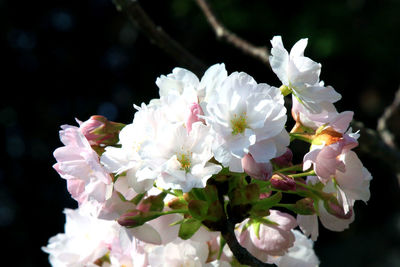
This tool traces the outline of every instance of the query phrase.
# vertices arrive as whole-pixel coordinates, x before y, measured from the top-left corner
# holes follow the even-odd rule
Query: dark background
[[[76,124],[74,119],[86,120],[93,114],[105,115],[111,120],[127,123],[132,122],[134,111],[133,106],[157,97],[158,90],[154,82],[159,75],[170,73],[177,63],[151,43],[129,23],[126,17],[117,11],[110,0],[94,0],[10,1],[0,0],[0,63],[2,67],[0,83],[1,96],[0,109],[0,235],[2,243],[1,263],[10,259],[13,266],[48,266],[47,255],[41,251],[50,237],[64,231],[64,208],[76,208],[76,203],[69,197],[65,183],[52,168],[55,161],[52,155],[54,150],[62,145],[58,138],[59,127],[63,124]],[[268,45],[274,35],[282,35],[284,44],[288,49],[300,38],[309,37],[306,55],[323,65],[321,78],[344,96],[336,105],[339,111],[355,110],[355,119],[362,121],[370,128],[374,128],[385,107],[390,104],[399,85],[400,55],[400,1],[391,0],[283,1],[261,1],[215,0],[210,1],[222,22],[231,30],[257,45]],[[385,164],[370,155],[358,154],[375,179],[371,183],[371,198],[368,205],[356,202],[356,219],[348,231],[337,233],[321,229],[315,248],[323,266],[400,266],[400,190],[395,176]],[[141,5],[158,24],[208,65],[224,61],[228,71],[246,71],[258,81],[280,86],[279,81],[267,67],[226,44],[218,41],[194,1],[184,0],[157,1],[143,0]],[[19,257],[10,257],[11,253],[16,253]]]

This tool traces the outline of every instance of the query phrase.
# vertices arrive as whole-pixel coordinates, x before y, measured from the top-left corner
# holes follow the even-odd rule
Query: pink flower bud
[[[324,200],[324,206],[325,208],[328,212],[329,213],[341,219],[350,219],[352,216],[352,212],[351,208],[346,214],[343,207],[344,206],[340,204],[336,198],[332,196],[333,197],[328,198]]]
[[[80,129],[85,137],[89,141],[90,145],[94,146],[102,144],[111,145],[118,143],[118,136],[120,131],[124,126],[124,124],[108,121],[104,116],[96,115],[90,117],[90,119],[84,122],[77,120],[80,125]]]
[[[293,179],[282,174],[277,174],[273,175],[271,179],[270,178],[271,183],[274,188],[286,191],[289,190],[295,191],[296,189],[296,184],[294,180]]]
[[[311,215],[315,214],[314,202],[312,198],[304,198],[299,200],[295,203],[296,213],[303,215]]]
[[[254,159],[251,154],[247,154],[242,158],[241,162],[244,170],[247,174],[253,178],[260,180],[267,180],[271,177],[272,173],[272,165],[269,163],[257,163]]]
[[[130,227],[134,226],[141,225],[138,220],[135,220],[140,216],[141,212],[138,210],[132,210],[134,211],[130,211],[120,216],[117,221],[122,226]]]
[[[288,147],[287,150],[284,154],[279,157],[272,159],[272,162],[276,164],[281,168],[285,167],[292,166],[293,153],[292,152]]]
[[[187,132],[189,133],[190,132],[192,128],[192,124],[195,122],[201,121],[201,122],[205,123],[204,119],[199,118],[198,116],[200,115],[204,115],[203,111],[201,107],[198,103],[192,103],[190,106],[190,113],[186,121]]]

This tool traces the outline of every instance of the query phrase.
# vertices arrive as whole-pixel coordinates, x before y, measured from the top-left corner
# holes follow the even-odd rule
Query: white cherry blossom
[[[275,36],[271,41],[272,46],[270,60],[271,67],[282,83],[289,88],[297,99],[313,113],[320,113],[321,111],[320,102],[328,102],[333,103],[341,99],[341,95],[336,92],[330,85],[326,87],[322,84],[320,84],[319,77],[321,69],[321,64],[315,62],[309,58],[304,56],[304,51],[307,45],[307,39],[301,39],[291,49],[290,53],[284,48],[281,36]]]
[[[214,97],[208,102],[204,117],[206,121],[212,128],[216,135],[216,142],[213,149],[216,158],[224,166],[228,166],[231,171],[239,172],[243,171],[241,160],[246,154],[250,153],[256,162],[269,162],[269,160],[282,154],[286,151],[286,147],[289,143],[289,137],[284,128],[286,121],[286,110],[283,104],[283,98],[280,94],[278,89],[265,84],[257,84],[255,80],[247,74],[235,72],[230,75],[221,85],[220,89],[216,92]]]

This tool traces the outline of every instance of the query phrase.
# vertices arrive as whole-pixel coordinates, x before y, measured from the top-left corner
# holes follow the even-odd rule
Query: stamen
[[[232,120],[231,118],[232,134],[235,135],[236,135],[240,133],[243,133],[247,127],[247,123],[246,118],[247,120],[246,111],[239,116],[236,115],[238,114],[234,114]]]

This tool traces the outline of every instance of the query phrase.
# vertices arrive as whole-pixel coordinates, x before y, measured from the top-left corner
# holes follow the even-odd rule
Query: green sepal
[[[252,227],[255,234],[258,240],[259,238],[260,240],[260,236],[259,234],[261,222],[260,221],[256,221],[252,223]]]
[[[143,199],[146,193],[141,193],[137,195],[131,200],[129,201],[136,205]]]
[[[217,260],[220,260],[221,256],[223,252],[223,249],[226,244],[226,241],[222,236],[221,234],[220,238],[220,242],[219,246],[220,245],[217,257]]]
[[[257,217],[261,217],[269,215],[269,209],[280,202],[282,197],[282,193],[280,192],[278,192],[271,196],[271,197],[260,200],[253,205],[251,210],[250,213],[255,216]]]
[[[184,219],[180,226],[178,236],[183,239],[186,240],[192,237],[202,225],[201,221],[198,220],[194,218],[187,218],[189,219]]]
[[[205,219],[208,211],[208,204],[206,201],[198,200],[191,200],[188,205],[188,209],[190,214],[192,217],[201,221]]]

